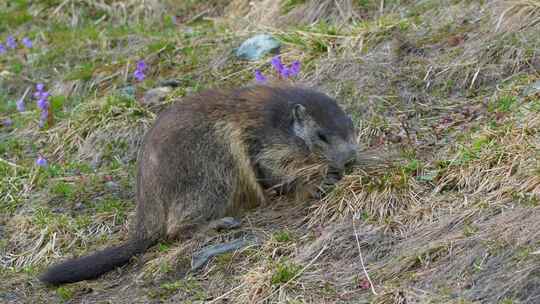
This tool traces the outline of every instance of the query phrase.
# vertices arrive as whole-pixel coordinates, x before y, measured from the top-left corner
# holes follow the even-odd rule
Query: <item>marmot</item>
[[[332,184],[340,179],[345,167],[356,160],[357,142],[352,121],[333,99],[324,94],[308,89],[278,85],[257,85],[226,91],[212,90],[174,103],[159,115],[154,124],[145,136],[137,158],[138,164],[136,191],[136,219],[128,241],[120,246],[108,248],[90,255],[66,261],[52,267],[39,278],[42,282],[54,285],[92,279],[128,262],[132,256],[142,253],[163,238],[177,239],[202,224],[260,205],[267,199],[267,189],[277,189],[281,192],[288,191],[312,191],[307,187],[323,182]]]

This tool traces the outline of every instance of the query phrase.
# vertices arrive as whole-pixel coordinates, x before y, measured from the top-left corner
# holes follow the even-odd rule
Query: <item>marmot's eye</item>
[[[328,138],[325,134],[319,131],[317,133],[318,138],[322,141],[326,143],[329,143]]]

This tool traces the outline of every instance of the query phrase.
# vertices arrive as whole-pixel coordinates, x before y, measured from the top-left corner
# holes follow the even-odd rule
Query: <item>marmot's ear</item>
[[[295,121],[301,123],[305,121],[308,115],[304,106],[300,104],[295,104],[293,107],[292,111],[293,117]]]

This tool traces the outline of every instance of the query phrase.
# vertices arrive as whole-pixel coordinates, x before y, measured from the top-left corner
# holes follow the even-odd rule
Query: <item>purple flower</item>
[[[0,43],[0,54],[5,54],[7,52],[5,47],[4,45]]]
[[[267,78],[263,75],[259,69],[256,69],[255,72],[255,76],[256,82],[261,83],[265,83],[267,80]]]
[[[41,166],[39,167],[43,167],[47,166],[47,160],[40,155],[39,155],[36,161],[36,165]]]
[[[139,81],[140,81],[144,80],[145,76],[143,72],[139,70],[136,70],[134,73],[134,77]]]
[[[295,61],[288,67],[284,66],[279,56],[274,56],[276,57],[272,58],[271,63],[274,68],[279,74],[282,78],[287,78],[295,76],[299,73],[300,69],[300,63],[299,61]]]
[[[22,39],[22,43],[28,48],[32,48],[33,44],[31,40],[27,37],[25,37]]]
[[[141,81],[145,79],[144,69],[145,71],[147,67],[144,61],[142,60],[141,60],[137,62],[137,64],[136,69],[133,75],[139,81]]]
[[[10,35],[10,36],[7,37],[6,44],[9,48],[14,49],[18,46],[17,45],[16,41],[14,37]]]
[[[5,119],[2,123],[2,124],[4,127],[8,127],[12,125],[13,123],[13,121],[9,118]]]
[[[24,112],[25,110],[25,106],[24,99],[23,97],[19,99],[16,103],[17,110],[20,112]]]
[[[300,71],[300,62],[297,60],[290,65],[289,70],[289,77],[293,77],[297,75]]]
[[[34,97],[38,99],[37,103],[39,108],[43,110],[48,106],[47,100],[48,100],[50,94],[46,91],[44,91],[44,84],[42,83],[38,83],[36,86],[36,90],[38,90],[34,93]]]
[[[45,98],[40,98],[37,102],[38,107],[43,111],[45,111],[47,110],[49,105],[47,99]]]
[[[43,83],[38,83],[36,86],[36,92],[34,93],[34,97],[38,98],[37,102],[37,106],[40,108],[41,112],[40,116],[39,125],[40,128],[44,127],[48,117],[49,104],[48,100],[50,93],[44,90],[45,87]]]
[[[146,65],[144,61],[145,60],[140,60],[139,62],[138,60],[137,66],[137,70],[141,71],[141,72],[145,70],[146,69]]]
[[[279,56],[276,56],[272,58],[271,63],[275,70],[280,74],[282,74],[284,69],[285,69],[284,65],[282,64],[281,59]]]

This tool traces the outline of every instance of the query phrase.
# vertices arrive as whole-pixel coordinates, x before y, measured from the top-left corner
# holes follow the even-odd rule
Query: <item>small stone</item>
[[[144,95],[141,101],[141,104],[150,107],[158,105],[163,102],[168,94],[172,91],[172,87],[159,87],[147,91]]]
[[[540,80],[539,80],[535,82],[526,87],[523,92],[524,96],[532,96],[536,94],[540,94]]]
[[[187,27],[186,29],[185,27],[184,33],[189,36],[195,33],[194,29],[191,27]]]
[[[134,98],[135,96],[135,88],[132,86],[126,86],[119,89],[120,94],[125,96],[127,97]]]
[[[90,163],[91,168],[94,170],[98,169],[101,165],[102,161],[102,153],[98,152],[93,157]]]
[[[76,211],[79,211],[84,209],[84,204],[80,203],[82,202],[77,202],[79,203],[76,203],[73,209]]]
[[[120,188],[118,184],[116,182],[112,181],[109,181],[105,183],[105,187],[111,190],[118,190]]]
[[[73,94],[73,90],[76,88],[77,82],[78,81],[64,81],[66,82],[57,81],[52,84],[51,87],[50,91],[51,95],[56,96],[61,96],[59,95],[65,96],[69,96]]]
[[[267,34],[259,34],[248,39],[242,43],[238,49],[236,49],[236,56],[241,59],[252,60],[259,60],[266,54],[273,52],[278,53],[281,45],[279,41]]]
[[[62,207],[56,207],[52,209],[51,212],[54,213],[64,213],[65,211],[66,210]]]

